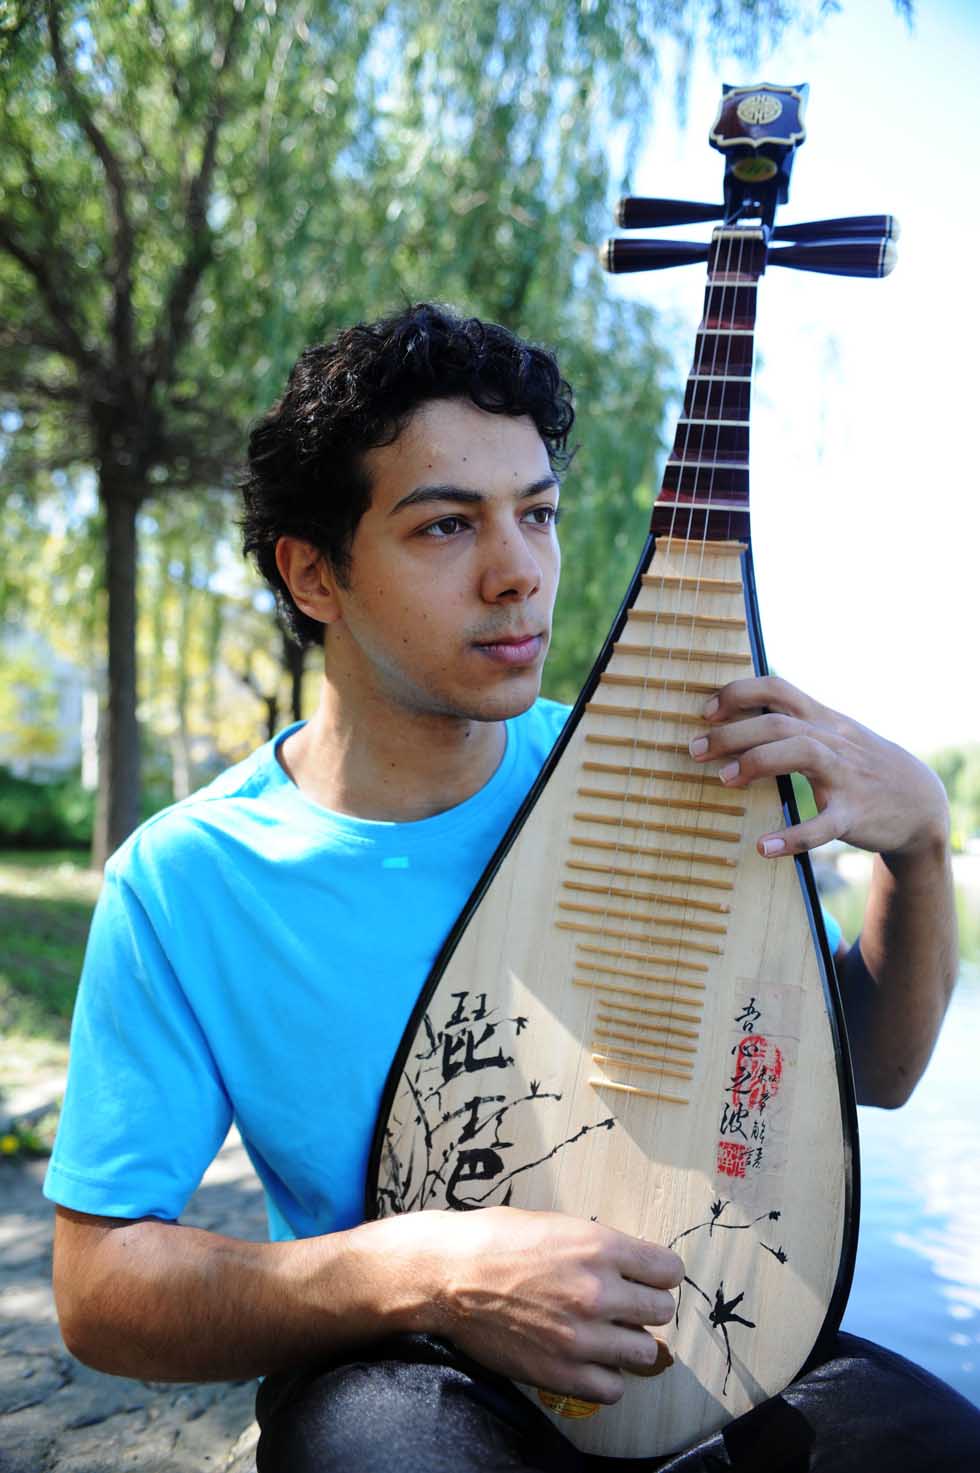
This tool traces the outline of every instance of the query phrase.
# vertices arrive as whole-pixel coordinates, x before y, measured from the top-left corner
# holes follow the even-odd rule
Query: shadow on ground
[[[256,1434],[253,1425],[254,1382],[189,1386],[143,1382],[107,1376],[84,1367],[66,1351],[59,1335],[50,1284],[53,1208],[41,1195],[45,1161],[0,1164],[0,1473],[194,1473],[253,1473]],[[231,1134],[181,1220],[188,1224],[259,1241],[267,1236],[262,1195],[238,1136]]]

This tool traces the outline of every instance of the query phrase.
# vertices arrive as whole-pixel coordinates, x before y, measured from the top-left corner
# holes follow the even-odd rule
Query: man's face
[[[336,589],[337,617],[328,634],[329,669],[365,696],[415,712],[496,721],[526,709],[537,698],[561,564],[554,522],[559,493],[545,447],[531,419],[490,414],[463,400],[439,400],[420,407],[396,441],[363,456],[372,489],[370,506],[359,523],[352,544],[348,587]]]

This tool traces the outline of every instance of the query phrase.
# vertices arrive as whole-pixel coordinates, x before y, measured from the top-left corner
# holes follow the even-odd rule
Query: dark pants
[[[261,1432],[257,1455],[257,1473],[499,1473],[505,1470],[542,1470],[547,1473],[717,1473],[731,1469],[771,1473],[980,1473],[980,1413],[955,1391],[904,1358],[851,1335],[840,1334],[823,1357],[783,1392],[694,1448],[664,1459],[630,1460],[594,1458],[578,1453],[526,1397],[446,1344],[422,1335],[394,1337],[348,1363],[309,1367],[269,1377],[259,1389],[256,1410]]]

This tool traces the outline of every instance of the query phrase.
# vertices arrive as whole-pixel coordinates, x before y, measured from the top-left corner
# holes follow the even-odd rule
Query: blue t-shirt
[[[383,1085],[419,992],[452,925],[561,730],[569,708],[543,700],[508,723],[505,755],[491,780],[467,801],[433,817],[410,823],[376,822],[330,812],[303,795],[282,769],[275,750],[293,726],[200,792],[144,823],[110,861],[92,925],[72,1027],[69,1078],[59,1131],[44,1185],[45,1196],[73,1210],[105,1216],[178,1218],[234,1120],[265,1189],[271,1237],[279,1240],[340,1230],[361,1221],[368,1154]]]
[[[44,1188],[46,1196],[74,1210],[108,1216],[178,1218],[234,1119],[265,1189],[271,1236],[278,1239],[340,1230],[361,1220],[367,1159],[383,1086],[406,1023],[443,941],[554,743],[569,708],[543,700],[508,723],[504,758],[488,783],[468,800],[431,818],[405,823],[368,821],[331,812],[307,798],[287,777],[275,753],[286,731],[211,785],[144,824],[110,861],[93,922],[72,1027],[69,1075],[62,1117]]]

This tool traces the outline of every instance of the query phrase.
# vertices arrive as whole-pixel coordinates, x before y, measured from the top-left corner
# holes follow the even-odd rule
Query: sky
[[[972,459],[972,428],[980,415],[977,326],[980,283],[971,270],[972,247],[980,236],[975,100],[980,69],[980,4],[975,0],[920,0],[912,31],[886,0],[847,0],[810,36],[793,35],[753,67],[701,55],[691,77],[686,128],[662,102],[632,185],[637,193],[709,201],[721,198],[723,157],[706,143],[723,83],[810,83],[806,142],[797,150],[788,203],[778,211],[776,224],[858,214],[893,213],[902,226],[896,269],[884,280],[824,276],[783,269],[767,271],[759,293],[752,419],[752,545],[769,666],[823,702],[921,754],[980,738],[980,475]],[[616,279],[616,289],[641,297],[674,318],[678,378],[687,377],[704,289],[703,264]],[[687,226],[666,233],[687,239],[706,239],[711,227]]]

